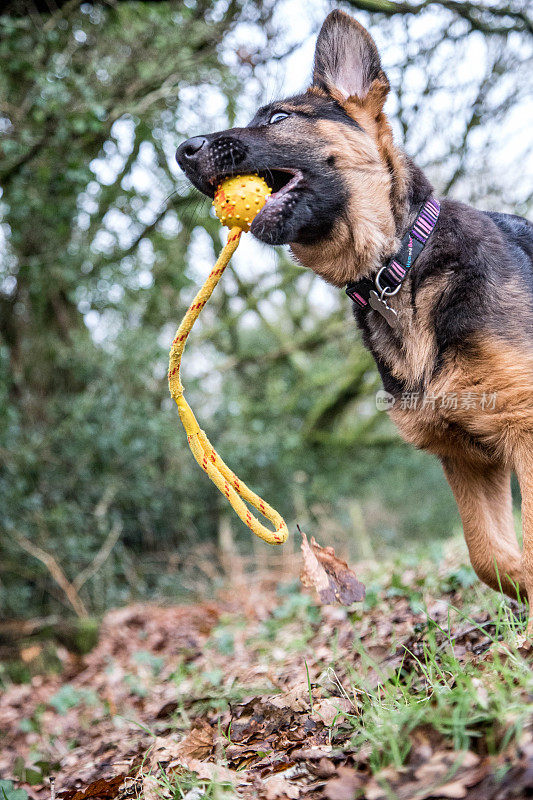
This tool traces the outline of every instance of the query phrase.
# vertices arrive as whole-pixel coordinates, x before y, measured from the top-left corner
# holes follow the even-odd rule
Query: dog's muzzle
[[[183,142],[177,149],[176,158],[178,164],[192,182],[202,191],[211,196],[216,185],[224,176],[236,173],[234,169],[244,162],[248,153],[248,149],[243,142],[233,136],[215,134],[211,136],[196,136]]]

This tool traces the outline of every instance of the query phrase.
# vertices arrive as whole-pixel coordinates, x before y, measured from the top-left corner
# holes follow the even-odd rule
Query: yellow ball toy
[[[219,186],[214,197],[213,204],[217,216],[223,225],[229,228],[238,227],[247,233],[254,218],[264,206],[272,191],[264,179],[256,175],[237,175],[223,181]]]

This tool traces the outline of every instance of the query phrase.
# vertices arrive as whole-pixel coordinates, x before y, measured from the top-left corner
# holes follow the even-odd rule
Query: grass
[[[178,772],[167,773],[160,763],[156,769],[149,768],[150,755],[151,751],[147,750],[142,763],[140,773],[141,779],[138,787],[140,796],[148,798],[164,798],[168,800],[205,800],[229,800],[235,797],[232,784],[218,779],[214,768],[214,776],[210,778],[199,777],[194,771],[182,767]],[[231,742],[230,737],[221,731],[222,737]],[[151,731],[147,731],[151,736],[155,736]],[[148,780],[150,788],[146,791]]]
[[[452,644],[443,652],[429,631],[423,643],[421,655],[413,656],[413,667],[407,670],[404,665],[389,679],[384,681],[373,691],[360,690],[356,678],[349,690],[361,699],[356,714],[348,718],[354,730],[349,744],[358,748],[369,744],[372,773],[390,764],[398,768],[404,764],[412,747],[408,734],[430,719],[432,728],[456,750],[476,749],[479,742],[490,756],[505,749],[512,740],[518,738],[532,717],[533,702],[524,702],[524,697],[533,695],[533,677],[529,668],[517,651],[512,639],[515,630],[513,625],[506,628],[498,626],[496,635],[491,638],[494,649],[490,663],[465,665],[454,654]],[[498,648],[498,641],[501,634],[509,634],[506,646]]]
[[[167,776],[163,773],[158,779],[158,790],[157,794],[162,798],[171,798],[171,800],[181,800],[186,797],[189,800],[203,800],[205,797],[208,800],[234,800],[235,794],[231,785],[226,783],[220,782],[215,779],[203,780],[199,779],[194,772],[187,771],[183,771],[180,775],[171,777]]]

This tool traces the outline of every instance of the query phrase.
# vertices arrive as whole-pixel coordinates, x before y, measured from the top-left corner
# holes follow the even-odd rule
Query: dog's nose
[[[178,148],[176,154],[176,161],[181,165],[182,163],[189,164],[196,158],[199,152],[207,143],[207,139],[202,136],[195,136],[182,143]]]

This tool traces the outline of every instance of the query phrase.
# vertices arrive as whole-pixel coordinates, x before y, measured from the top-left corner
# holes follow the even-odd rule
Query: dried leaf
[[[20,652],[20,656],[21,660],[25,663],[29,663],[39,657],[42,651],[42,646],[38,645],[33,645],[26,648],[23,648]]]
[[[214,744],[214,732],[210,725],[203,719],[196,720],[192,729],[188,735],[179,743],[175,751],[174,755],[179,755],[188,758],[195,758],[202,760],[206,758],[211,754]]]
[[[434,793],[440,797],[446,798],[449,800],[460,800],[467,796],[467,789],[463,781],[459,779],[440,786],[438,788]]]
[[[233,785],[239,782],[243,782],[237,774],[237,773],[217,763],[201,761],[193,758],[183,758],[169,764],[169,768],[174,770],[178,767],[183,767],[188,770],[197,774],[199,778],[207,780],[215,780],[221,783],[229,783]]]
[[[292,800],[300,796],[300,790],[296,785],[292,784],[281,775],[274,775],[274,776],[266,780],[265,783],[264,797],[268,800],[274,800],[288,798]]]
[[[326,727],[330,727],[335,724],[341,721],[345,713],[354,712],[350,701],[345,698],[328,698],[321,701],[315,702],[313,708],[312,719],[322,722]]]
[[[353,800],[356,790],[362,786],[362,778],[352,769],[342,766],[337,769],[337,777],[331,779],[327,781],[324,792],[324,796],[329,800]]]
[[[113,798],[117,796],[119,788],[124,781],[125,775],[122,774],[108,780],[104,779],[99,779],[93,782],[82,791],[61,792],[61,797],[65,800],[88,800],[88,798]]]
[[[365,800],[387,800],[393,794],[405,800],[415,797],[419,800],[431,800],[435,798],[446,798],[450,800],[461,800],[469,795],[469,788],[479,783],[486,773],[486,765],[480,765],[480,757],[470,751],[461,751],[439,750],[416,769],[405,767],[398,769],[387,767],[369,781],[365,787]],[[454,771],[453,779],[446,781]]]
[[[179,705],[177,701],[168,701],[158,710],[154,718],[158,720],[168,718],[178,709]]]
[[[336,771],[334,763],[330,759],[326,758],[321,758],[317,765],[313,766],[313,773],[320,777],[324,778],[328,778],[333,777]]]
[[[283,799],[320,797],[374,800],[438,800],[501,800],[529,796],[533,787],[533,733],[526,727],[496,755],[479,756],[454,750],[449,736],[434,730],[429,719],[408,734],[412,747],[402,768],[387,767],[371,778],[369,764],[375,749],[371,742],[355,748],[337,716],[339,710],[345,714],[364,713],[356,698],[402,666],[417,673],[416,659],[422,654],[425,634],[412,629],[426,618],[411,607],[409,598],[392,593],[367,612],[355,629],[345,606],[326,605],[305,651],[313,693],[311,702],[301,651],[292,647],[301,619],[291,614],[287,620],[272,617],[278,574],[251,581],[242,594],[233,587],[219,609],[205,605],[169,608],[141,605],[107,614],[99,646],[79,664],[66,663],[64,676],[36,676],[30,686],[9,686],[0,697],[0,728],[8,733],[0,749],[0,774],[11,774],[15,758],[40,767],[44,783],[23,787],[31,800],[51,800],[43,763],[32,760],[35,750],[46,752],[53,735],[77,742],[77,748],[60,753],[57,765],[44,764],[46,770],[57,776],[58,800],[113,800],[120,798],[170,799],[171,787],[183,779],[186,800],[201,800],[211,779],[231,786],[230,796]],[[481,657],[475,653],[487,645],[488,613],[476,610],[475,620],[483,630],[461,622],[454,628],[455,652],[462,664],[485,662],[472,682],[480,705],[487,707],[493,686],[489,659],[507,662],[519,652],[530,659],[529,639],[493,646]],[[81,698],[89,688],[117,715],[112,723],[99,704],[72,707],[59,719],[49,701],[67,680]],[[197,674],[215,670],[224,676],[219,686],[230,686],[233,679],[246,689],[241,701],[220,713],[212,706],[220,691],[198,683]],[[322,591],[332,594],[331,550],[309,542],[303,558]],[[342,666],[348,662],[360,671],[361,689],[354,691],[353,706],[347,698],[334,696],[346,682]],[[180,735],[165,720],[179,705],[202,718]],[[375,667],[364,666],[353,648],[355,633]],[[126,721],[132,710],[158,739]],[[415,585],[419,572],[412,568],[400,576],[403,585]],[[178,664],[188,665],[178,688],[172,677]],[[275,635],[267,640],[260,626],[272,618]],[[199,775],[199,786],[187,792],[189,771]],[[20,719],[30,720],[39,712],[40,734]],[[211,632],[221,612],[229,615],[219,631]],[[431,609],[437,617],[443,613],[442,601],[435,600]],[[220,748],[225,757],[222,767],[212,763]],[[335,661],[342,667],[338,675],[324,666]],[[512,718],[502,721],[502,731],[509,732]],[[529,698],[526,689],[516,690],[526,704]],[[443,648],[447,637],[436,634]],[[214,648],[205,646],[210,635]],[[263,661],[266,646],[269,666]]]
[[[143,775],[142,784],[142,797],[146,800],[161,800],[161,791],[157,779],[155,775],[150,774],[148,775]]]
[[[269,698],[270,703],[277,708],[282,709],[286,708],[298,712],[306,711],[309,707],[309,687],[307,682],[300,682],[287,692]]]
[[[431,783],[446,775],[452,765],[457,764],[462,768],[471,768],[477,766],[480,760],[477,755],[469,751],[457,752],[442,751],[433,754],[431,758],[414,772],[416,779],[424,783]]]
[[[337,603],[348,606],[355,602],[363,601],[365,594],[365,587],[357,578],[346,562],[336,557],[332,547],[322,548],[312,536],[310,545],[305,534],[302,532],[302,542],[303,566],[300,578],[303,585],[309,588],[315,588],[322,604]]]
[[[331,745],[325,745],[321,747],[319,746],[310,747],[305,749],[299,749],[292,752],[291,757],[296,760],[304,760],[317,761],[323,758],[329,758],[335,755],[339,756],[342,755],[342,751],[338,750],[334,752]]]
[[[519,654],[524,658],[531,658],[533,655],[533,640],[530,633],[522,634],[516,635],[514,644]]]

